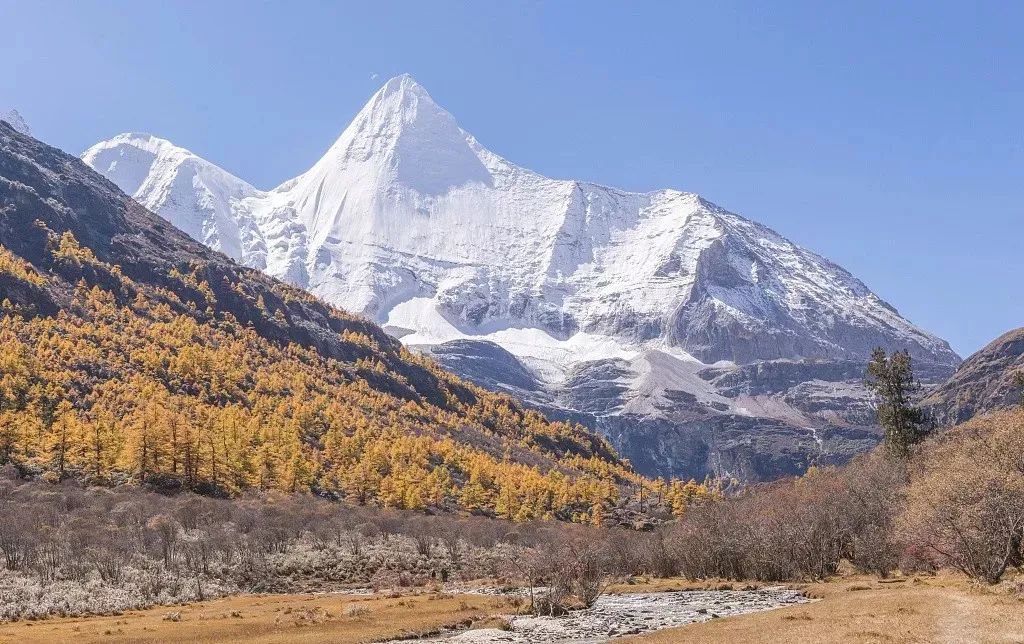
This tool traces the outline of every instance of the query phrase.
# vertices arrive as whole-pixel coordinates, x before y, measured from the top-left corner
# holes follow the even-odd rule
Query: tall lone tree
[[[925,434],[925,415],[922,409],[912,404],[912,394],[919,387],[914,378],[911,356],[907,350],[895,351],[889,356],[883,348],[876,348],[873,352],[867,368],[866,385],[880,398],[877,410],[878,419],[885,431],[885,442],[890,454],[897,458],[904,459],[909,455],[911,446],[921,440]]]

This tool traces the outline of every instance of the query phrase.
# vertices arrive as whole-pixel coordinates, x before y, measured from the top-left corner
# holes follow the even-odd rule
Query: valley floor
[[[941,575],[937,577],[905,578],[887,580],[865,577],[849,577],[799,587],[809,596],[820,601],[665,630],[622,641],[637,644],[692,642],[713,643],[742,642],[759,643],[776,642],[817,644],[823,642],[864,643],[898,642],[903,643],[1024,643],[1024,596],[1010,594],[1004,589],[989,589],[976,586],[959,577]]]
[[[249,595],[230,597],[184,606],[165,606],[113,616],[50,619],[0,624],[0,644],[44,644],[71,642],[75,644],[110,643],[198,644],[227,642],[253,644],[347,642],[370,642],[437,633],[446,629],[468,626],[491,615],[515,612],[510,598],[478,595],[365,596],[332,594],[310,595]]]
[[[81,644],[96,642],[243,642],[247,643],[322,642],[365,642],[432,634],[454,628],[494,628],[501,625],[500,615],[516,612],[516,598],[475,594],[459,595],[427,593],[416,595],[363,596],[334,594],[238,596],[179,607],[162,607],[115,616],[27,621],[0,625],[0,644],[70,642]],[[845,577],[822,583],[795,586],[817,601],[675,628],[621,641],[639,644],[674,642],[1024,642],[1024,600],[1004,590],[979,588],[958,577],[946,576],[885,580],[863,577]],[[740,586],[666,580],[646,584],[612,587],[611,592],[655,592]]]

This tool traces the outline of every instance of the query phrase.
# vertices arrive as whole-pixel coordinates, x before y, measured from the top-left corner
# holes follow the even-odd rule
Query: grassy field
[[[475,595],[447,595],[426,594],[391,598],[330,595],[244,596],[220,599],[183,607],[163,607],[128,613],[119,616],[44,620],[0,625],[0,644],[62,643],[209,643],[232,642],[258,644],[274,643],[369,642],[435,632],[447,627],[468,625],[496,614],[514,612],[514,608],[506,598]]]
[[[1024,601],[1004,593],[973,586],[961,578],[941,576],[932,578],[904,579],[885,581],[863,577],[854,577],[803,586],[804,591],[819,601],[760,613],[754,613],[657,632],[623,641],[633,644],[696,642],[708,643],[763,642],[811,643],[832,642],[857,643],[893,642],[962,643],[1024,643]]]
[[[0,644],[65,642],[83,644],[96,642],[183,643],[243,642],[247,643],[366,642],[431,633],[453,626],[494,627],[496,615],[516,612],[512,601],[497,596],[424,594],[395,597],[368,597],[333,595],[241,596],[181,607],[164,607],[107,617],[44,620],[0,625]],[[958,577],[942,576],[889,580],[853,576],[799,587],[819,601],[760,613],[753,613],[662,631],[623,641],[638,644],[689,642],[856,642],[1024,642],[1024,600],[973,585]],[[645,583],[613,586],[608,592],[650,592],[696,589],[742,589],[757,585],[719,581],[653,580]]]

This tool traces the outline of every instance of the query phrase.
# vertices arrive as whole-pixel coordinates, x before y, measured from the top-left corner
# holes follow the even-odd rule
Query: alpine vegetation
[[[553,422],[504,395],[487,392],[443,371],[431,360],[414,355],[372,323],[326,305],[306,293],[248,269],[195,242],[137,204],[81,162],[0,124],[0,370],[0,464],[13,464],[23,476],[59,481],[70,477],[102,484],[134,483],[168,491],[186,488],[217,496],[233,496],[249,491],[307,492],[392,508],[457,509],[511,519],[553,518],[599,523],[609,520],[631,521],[631,500],[643,479],[600,438],[573,422]],[[682,481],[661,481],[666,509],[690,490]]]

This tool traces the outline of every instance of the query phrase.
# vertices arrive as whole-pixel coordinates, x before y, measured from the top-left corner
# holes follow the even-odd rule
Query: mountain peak
[[[173,224],[197,240],[238,260],[244,260],[260,266],[263,243],[259,236],[240,226],[233,212],[234,203],[258,192],[251,185],[191,152],[165,139],[143,132],[125,132],[91,147],[80,156],[84,162],[99,171],[126,193],[150,210],[158,211]]]
[[[335,303],[422,333],[428,341],[464,335],[486,335],[502,325],[529,328],[560,338],[579,332],[636,345],[675,347],[699,360],[745,363],[763,359],[862,359],[876,346],[908,346],[917,356],[946,370],[959,361],[946,344],[909,323],[845,271],[767,229],[690,194],[668,191],[629,193],[587,183],[550,179],[520,168],[483,148],[412,76],[405,74],[386,80],[330,148],[308,171],[266,194],[220,189],[220,183],[186,173],[171,173],[158,162],[128,164],[121,156],[85,160],[122,186],[147,188],[127,191],[196,237],[242,261],[299,284]],[[180,178],[172,188],[154,178]],[[223,241],[231,228],[234,247]]]
[[[411,189],[420,195],[435,196],[446,193],[453,188],[471,183],[491,184],[491,177],[471,145],[472,137],[462,130],[452,115],[436,103],[422,86],[411,75],[403,74],[387,81],[368,101],[322,159],[305,176],[278,188],[287,190],[301,184],[303,190],[311,190],[322,197],[311,200],[321,211],[326,204],[332,221],[342,204],[342,196],[352,190],[356,178],[344,174],[358,166],[371,175]],[[332,185],[336,190],[321,189],[325,185]],[[338,198],[337,202],[329,198],[332,194]]]
[[[187,159],[197,157],[187,150],[177,146],[169,141],[144,132],[125,132],[93,145],[80,156],[86,163],[102,172],[126,193],[141,201],[139,191],[145,183],[163,183],[165,176],[176,169]]]
[[[225,176],[228,181],[248,186],[245,182],[192,152],[168,140],[146,132],[125,132],[93,145],[80,156],[87,164],[95,168],[104,167],[102,171],[126,193],[132,195],[142,183],[141,177],[138,181],[128,181],[118,172],[114,172],[115,168],[125,171],[132,170],[131,166],[143,163],[165,173],[177,170],[183,164],[188,162],[192,171],[202,170]],[[249,191],[256,190],[249,186]]]
[[[99,142],[86,151],[82,156],[107,148],[126,145],[153,154],[173,155],[182,158],[195,156],[191,151],[176,145],[168,140],[146,132],[122,132],[108,140]]]
[[[20,113],[15,109],[6,110],[0,111],[0,119],[10,124],[12,128],[22,134],[30,136],[32,135],[31,129]]]
[[[348,129],[362,129],[366,127],[383,128],[377,134],[389,131],[397,134],[396,127],[400,128],[404,124],[410,124],[426,117],[440,118],[454,122],[454,118],[436,104],[426,89],[409,74],[402,74],[387,81],[367,102]]]
[[[86,159],[108,177],[128,176],[127,167],[138,168],[146,186],[134,196],[203,242],[344,308],[384,322],[411,347],[460,341],[444,360],[488,386],[527,396],[539,406],[610,431],[638,466],[659,475],[702,478],[708,474],[746,479],[802,472],[808,462],[832,463],[872,444],[870,396],[860,383],[864,362],[875,347],[909,349],[922,376],[944,377],[960,361],[946,343],[911,324],[844,270],[761,225],[724,210],[694,194],[672,190],[632,193],[581,181],[553,179],[519,167],[483,147],[409,75],[385,81],[322,158],[306,172],[271,191],[246,195],[219,189],[208,173],[170,172],[158,162],[131,164],[131,158]],[[764,427],[772,440],[752,439]]]
[[[377,95],[384,96],[396,93],[403,94],[408,93],[427,98],[430,98],[429,94],[424,87],[417,82],[410,74],[404,73],[390,79],[378,90]]]

